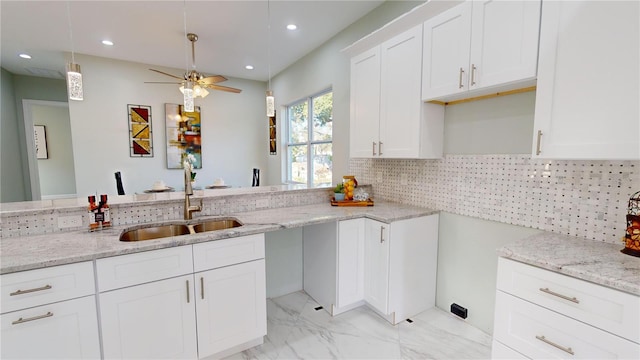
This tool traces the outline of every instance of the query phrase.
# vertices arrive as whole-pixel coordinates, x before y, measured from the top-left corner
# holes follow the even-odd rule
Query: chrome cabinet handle
[[[464,71],[462,67],[460,67],[459,74],[459,87],[460,89],[463,88],[463,75]]]
[[[27,322],[41,319],[53,316],[53,313],[51,312],[47,312],[46,314],[32,317],[30,318],[20,318],[17,320],[12,322],[12,325],[15,325]]]
[[[553,291],[548,288],[539,288],[539,290],[545,293],[573,302],[577,304],[579,303],[579,300],[575,297],[571,297],[564,295],[558,293]]]
[[[537,135],[536,156],[541,154],[541,138],[543,134],[541,130],[538,130]]]
[[[380,228],[380,242],[381,244],[384,243],[384,232],[385,228],[386,227],[382,226]]]
[[[376,142],[374,142],[376,141],[372,142],[372,155],[375,156],[376,154]]]
[[[383,143],[381,142],[379,142],[378,150],[378,154],[379,156],[383,155],[382,151],[382,147]]]
[[[200,278],[201,290],[201,299],[205,300],[203,299],[205,298],[204,296],[204,278],[202,277]]]
[[[572,355],[574,355],[574,353],[571,347],[565,347],[558,344],[547,339],[546,338],[546,337],[542,335],[542,336],[537,335],[534,337],[539,340],[558,349],[559,349]]]
[[[50,285],[46,285],[38,288],[29,289],[25,290],[18,290],[14,292],[10,293],[10,296],[20,295],[23,294],[40,291],[51,289],[53,287]]]
[[[476,84],[475,79],[475,73],[477,69],[475,65],[476,64],[472,64],[471,75],[471,86],[475,85]]]
[[[186,280],[186,289],[187,299],[187,303],[190,303],[190,293],[189,284],[189,280]]]

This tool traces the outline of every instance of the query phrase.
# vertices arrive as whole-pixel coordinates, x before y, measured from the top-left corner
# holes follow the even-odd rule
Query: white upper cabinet
[[[640,159],[639,66],[640,4],[636,1],[551,1],[543,2],[538,77],[532,154],[534,158],[564,159]]]
[[[448,10],[424,22],[423,70],[422,95],[423,100],[452,100],[532,85],[535,81],[537,66],[538,40],[540,19],[540,1],[501,1],[484,0],[480,1],[469,1]]]
[[[380,107],[380,47],[376,47],[372,49],[352,58],[351,63],[350,126],[350,153],[351,157],[372,157],[377,155],[377,145],[379,133]]]
[[[351,157],[385,158],[438,158],[442,156],[442,126],[444,111],[441,106],[432,104],[423,104],[421,100],[422,40],[422,25],[418,25],[386,41],[370,50],[351,58],[351,90],[350,153]]]

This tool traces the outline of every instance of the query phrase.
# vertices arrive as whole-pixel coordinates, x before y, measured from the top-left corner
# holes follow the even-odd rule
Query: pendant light
[[[268,66],[268,89],[266,92],[266,110],[267,117],[275,117],[275,100],[273,95],[273,91],[271,89],[271,80],[270,57],[271,28],[270,15],[270,2],[271,1],[267,0],[268,26],[268,54],[267,58]]]
[[[71,46],[71,54],[72,58],[71,62],[66,64],[66,75],[68,90],[68,95],[70,100],[83,101],[83,87],[81,70],[79,64],[75,63],[73,40],[72,31],[70,9],[69,1],[67,1],[66,4],[67,13],[69,30]]]

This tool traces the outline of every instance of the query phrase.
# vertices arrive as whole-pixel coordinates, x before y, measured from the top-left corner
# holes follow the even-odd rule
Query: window
[[[287,126],[288,130],[287,141],[287,183],[305,184],[311,187],[328,187],[332,185],[332,114],[333,96],[332,91],[328,90],[287,106]]]

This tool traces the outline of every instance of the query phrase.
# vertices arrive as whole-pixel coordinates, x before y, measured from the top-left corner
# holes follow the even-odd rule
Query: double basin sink
[[[153,225],[126,230],[121,233],[119,240],[127,242],[139,241],[156,239],[182,235],[193,234],[226,229],[238,227],[243,225],[236,218],[219,218],[218,219],[206,220],[198,222],[181,224]]]

